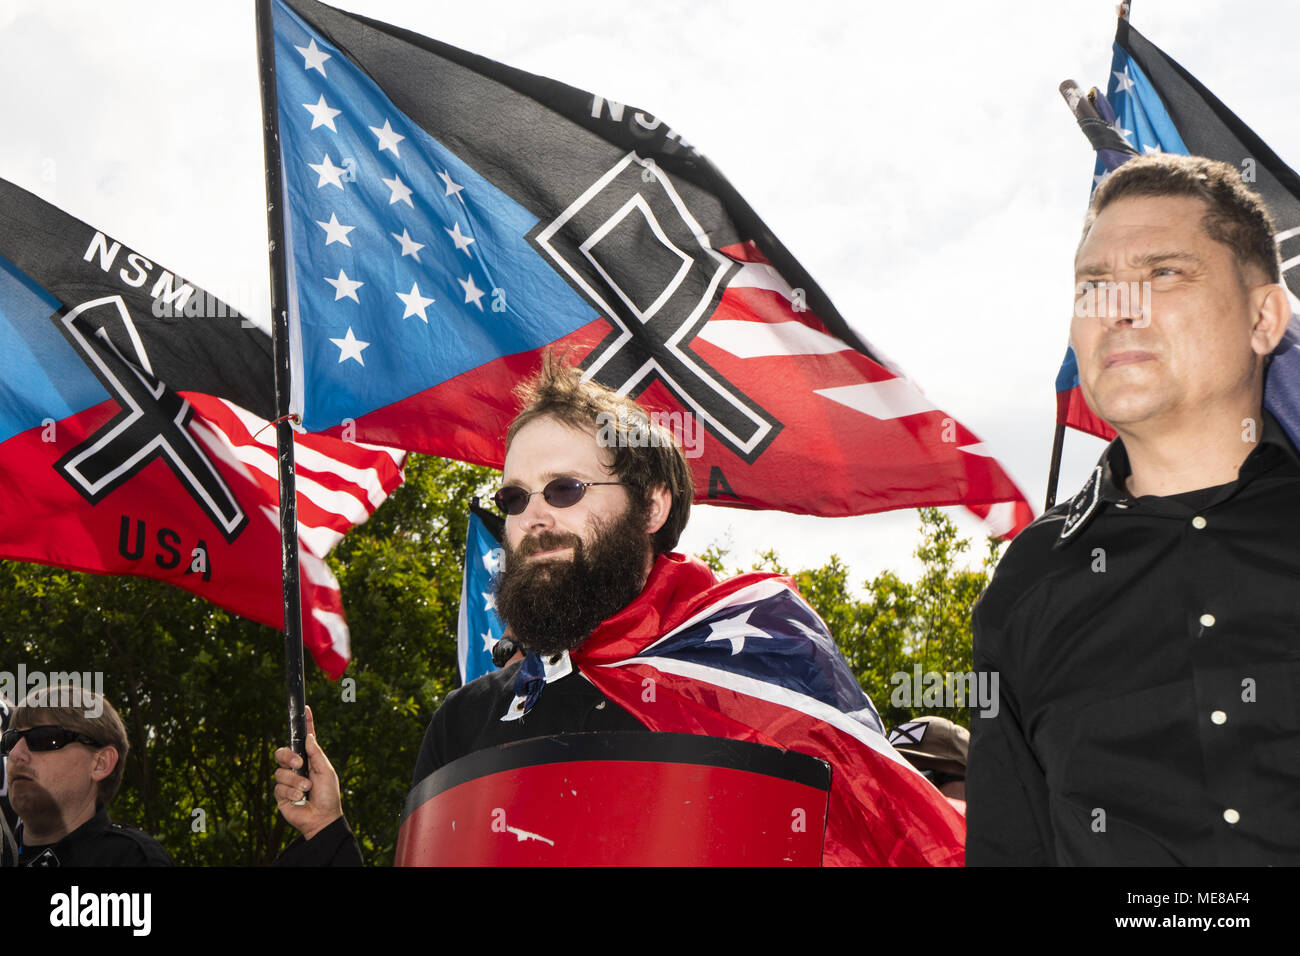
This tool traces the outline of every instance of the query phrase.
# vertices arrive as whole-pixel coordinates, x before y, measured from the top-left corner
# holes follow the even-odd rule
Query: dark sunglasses
[[[546,502],[556,508],[565,508],[573,506],[584,497],[587,488],[596,485],[620,485],[625,483],[616,481],[596,482],[586,482],[570,477],[561,477],[552,480],[540,491],[529,492],[518,486],[512,485],[503,487],[493,496],[493,500],[499,510],[510,516],[522,514],[527,508],[532,495],[541,494]]]
[[[71,743],[78,742],[97,748],[103,745],[87,735],[58,726],[47,725],[20,730],[9,730],[4,732],[0,746],[0,756],[8,757],[20,740],[26,738],[28,749],[33,752],[46,752],[58,750]]]

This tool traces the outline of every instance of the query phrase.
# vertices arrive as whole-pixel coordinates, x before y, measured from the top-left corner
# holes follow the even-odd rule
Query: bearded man
[[[667,731],[740,739],[803,752],[830,761],[833,771],[824,858],[828,863],[960,864],[965,825],[940,794],[887,744],[878,715],[840,655],[824,624],[783,576],[748,573],[720,584],[702,561],[672,552],[688,518],[694,487],[687,463],[670,435],[637,406],[549,356],[538,376],[522,390],[524,409],[508,429],[502,484],[494,499],[505,515],[506,559],[497,594],[497,609],[527,657],[453,691],[433,717],[417,760],[414,782],[469,753],[532,738],[576,732]],[[278,750],[277,799],[286,818],[314,842],[312,831],[338,838],[337,784],[311,732],[308,738],[309,780],[292,772],[301,762],[286,749]]]

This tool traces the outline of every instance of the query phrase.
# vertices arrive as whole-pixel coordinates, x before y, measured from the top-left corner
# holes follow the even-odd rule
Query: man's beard
[[[612,522],[595,524],[591,545],[585,547],[578,535],[549,531],[523,539],[518,549],[507,548],[505,567],[498,582],[496,609],[517,640],[529,651],[545,656],[577,648],[601,622],[625,607],[641,592],[646,559],[650,551],[651,536],[645,532],[646,508],[633,503],[622,517]],[[567,547],[572,549],[572,559],[527,560],[530,554]]]

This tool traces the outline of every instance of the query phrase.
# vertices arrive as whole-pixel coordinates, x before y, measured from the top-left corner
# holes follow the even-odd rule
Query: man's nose
[[[1098,283],[1095,293],[1095,309],[1103,324],[1110,329],[1121,329],[1131,327],[1143,327],[1150,324],[1150,293],[1148,284],[1136,281],[1109,281]]]
[[[24,763],[28,762],[30,758],[30,752],[26,744],[26,738],[24,737],[19,739],[17,743],[11,751],[6,760]]]
[[[554,525],[554,507],[546,501],[543,492],[539,491],[532,494],[529,498],[524,512],[520,515],[521,527],[526,530],[536,530]]]

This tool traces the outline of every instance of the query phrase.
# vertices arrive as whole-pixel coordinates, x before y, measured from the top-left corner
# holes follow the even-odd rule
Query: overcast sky
[[[1065,77],[1106,88],[1116,6],[1107,0],[1010,4],[789,2],[433,2],[353,0],[337,5],[643,109],[661,118],[713,160],[867,340],[902,367],[935,403],[981,436],[1038,509],[1042,509],[1054,415],[1054,378],[1064,351],[1072,299],[1072,258],[1094,159],[1055,88]],[[252,0],[0,0],[0,174],[196,282],[253,317],[269,315],[261,132]],[[1300,36],[1300,3],[1135,0],[1131,23],[1215,92],[1293,167],[1300,162],[1300,133],[1293,93],[1295,40]],[[792,567],[816,566],[838,552],[859,581],[885,568],[914,573],[915,512],[836,520],[700,507],[682,542],[688,551],[729,540],[739,562],[770,546]],[[1075,432],[1067,438],[1062,493],[1081,485],[1102,444]],[[980,524],[953,510],[967,534],[982,534]]]

